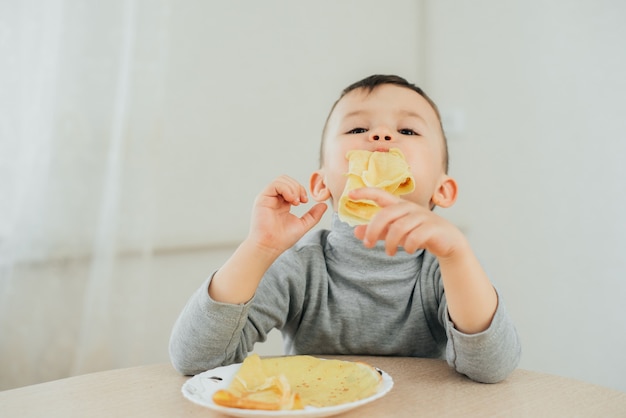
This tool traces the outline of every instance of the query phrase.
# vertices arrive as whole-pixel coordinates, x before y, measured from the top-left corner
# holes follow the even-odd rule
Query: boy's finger
[[[378,240],[391,240],[389,242],[400,241],[406,230],[412,228],[414,223],[419,221],[419,219],[411,219],[407,216],[410,214],[411,205],[407,202],[397,198],[397,204],[392,205],[388,205],[378,212],[367,225],[363,233],[362,239],[366,246],[370,246]]]
[[[397,203],[402,199],[382,189],[374,187],[366,187],[364,188],[355,189],[349,192],[349,197],[354,200],[370,200],[375,202],[381,207],[386,207]]]
[[[302,202],[307,202],[306,191],[298,182],[291,178],[286,176],[281,176],[274,182],[273,186],[274,192],[277,196],[281,196],[285,201],[293,205],[297,205]]]
[[[314,227],[321,219],[323,215],[327,209],[327,205],[324,203],[319,203],[315,205],[301,217],[301,219],[307,231]]]
[[[300,202],[305,203],[309,202],[308,201],[308,197],[307,192],[305,187],[299,184],[300,192]]]

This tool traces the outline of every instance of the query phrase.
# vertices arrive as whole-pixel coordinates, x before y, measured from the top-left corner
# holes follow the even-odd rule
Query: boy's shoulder
[[[269,272],[282,272],[278,275],[284,279],[284,272],[311,271],[312,266],[320,266],[325,264],[325,245],[329,231],[321,229],[310,231],[291,247],[280,255],[270,268]]]

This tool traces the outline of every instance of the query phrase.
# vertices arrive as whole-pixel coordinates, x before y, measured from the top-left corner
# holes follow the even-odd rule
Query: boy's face
[[[348,163],[346,156],[349,150],[387,151],[392,148],[399,148],[405,156],[415,179],[416,190],[402,197],[428,208],[432,206],[433,195],[447,176],[444,171],[444,141],[439,120],[434,110],[425,98],[411,89],[391,84],[382,84],[370,92],[363,89],[354,90],[345,95],[336,105],[327,122],[322,166],[312,177],[311,187],[314,195],[318,200],[332,198],[335,211],[347,179]],[[323,184],[322,193],[316,195],[314,188],[315,179]]]

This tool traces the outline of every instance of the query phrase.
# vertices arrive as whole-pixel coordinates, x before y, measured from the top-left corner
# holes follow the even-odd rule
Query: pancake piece
[[[337,405],[366,398],[376,393],[382,381],[381,375],[372,367],[364,363],[335,360],[326,360],[304,355],[261,359],[258,355],[254,354],[245,359],[241,367],[228,387],[215,393],[212,398],[216,404],[229,407],[250,409],[281,410],[302,409],[306,406],[321,407]]]
[[[368,223],[380,208],[376,203],[370,200],[353,200],[348,197],[348,193],[352,190],[364,187],[377,187],[395,195],[402,195],[412,192],[415,188],[415,183],[403,153],[398,148],[393,148],[386,152],[372,152],[364,150],[354,150],[347,153],[346,157],[349,161],[346,185],[339,201],[338,214],[341,220],[352,226]]]

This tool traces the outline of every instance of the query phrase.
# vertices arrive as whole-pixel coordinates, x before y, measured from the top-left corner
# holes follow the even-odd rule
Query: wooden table
[[[487,417],[495,416],[516,417],[626,417],[626,393],[562,377],[518,369],[506,381],[496,384],[481,384],[473,382],[451,370],[444,361],[412,358],[346,356],[336,358],[365,361],[386,371],[394,380],[394,389],[383,398],[341,415],[345,417]],[[178,374],[169,364],[158,364],[89,374],[0,392],[0,417],[223,417],[208,409],[188,401],[181,393],[181,387],[187,378]]]

